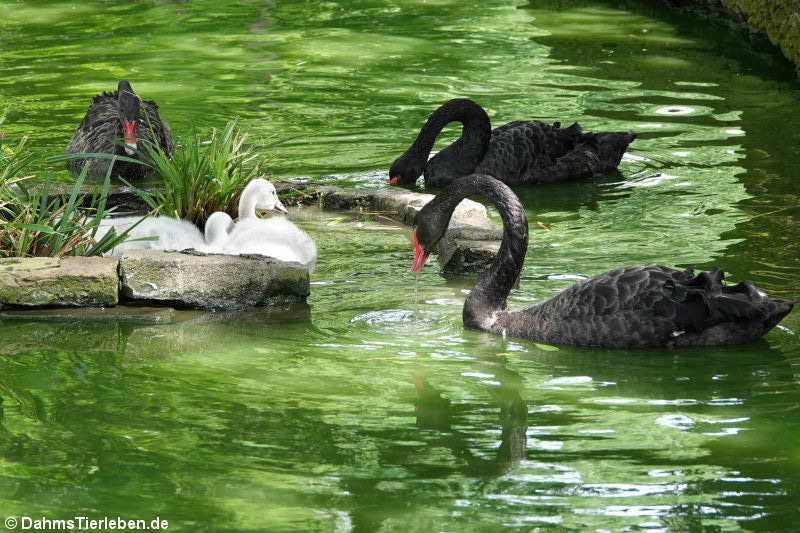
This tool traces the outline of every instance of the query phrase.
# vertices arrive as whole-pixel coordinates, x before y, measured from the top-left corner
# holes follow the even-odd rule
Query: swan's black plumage
[[[158,112],[158,105],[153,101],[141,100],[126,80],[120,80],[117,91],[105,92],[94,97],[85,116],[74,133],[66,148],[67,154],[94,153],[116,154],[136,159],[146,159],[147,145],[152,148],[157,144],[168,156],[174,152],[174,145],[168,126],[162,120]],[[105,175],[111,160],[103,158],[83,158],[67,160],[68,169],[74,173],[80,172],[87,161],[89,165],[89,175],[101,177]],[[114,163],[113,176],[121,176],[129,180],[140,178],[146,174],[148,167],[137,163],[118,161]],[[135,136],[138,142],[137,149],[140,154],[127,154],[125,148],[111,141],[126,137],[123,127],[125,121],[135,124]]]
[[[561,128],[558,122],[551,125],[535,120],[513,121],[492,130],[488,115],[479,105],[468,99],[454,99],[445,103],[432,114],[409,149],[394,162],[390,169],[391,184],[406,184],[415,182],[423,172],[426,184],[436,187],[444,187],[454,179],[473,173],[489,174],[510,186],[558,182],[567,180],[598,177],[616,169],[627,147],[635,139],[635,134],[625,132],[583,133],[577,122],[568,128]],[[427,161],[436,137],[447,124],[455,121],[463,123],[461,137]]]
[[[416,245],[413,271],[423,264],[420,258],[433,250],[443,235],[456,205],[464,198],[474,195],[484,195],[496,206],[503,220],[503,237],[498,256],[467,297],[463,311],[464,325],[473,328],[527,338],[546,343],[621,348],[641,348],[724,345],[753,341],[766,333],[791,311],[795,301],[771,298],[747,280],[728,287],[723,284],[723,272],[717,268],[696,275],[690,270],[682,271],[655,264],[628,266],[612,270],[573,285],[552,298],[535,306],[516,310],[506,310],[506,298],[519,277],[527,249],[528,225],[523,207],[510,188],[490,176],[471,175],[457,180],[443,190],[417,214],[414,222]]]

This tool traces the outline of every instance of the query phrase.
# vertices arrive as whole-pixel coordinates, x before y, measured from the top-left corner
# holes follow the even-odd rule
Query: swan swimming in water
[[[723,272],[717,268],[694,275],[691,270],[682,271],[654,264],[629,266],[615,269],[575,284],[546,301],[527,308],[508,310],[506,304],[508,294],[519,278],[528,245],[528,223],[523,205],[508,186],[490,176],[474,174],[455,180],[419,211],[414,220],[414,258],[411,269],[415,273],[422,269],[428,256],[444,235],[454,209],[464,198],[474,195],[486,196],[497,208],[503,221],[503,236],[499,251],[493,263],[467,296],[463,310],[463,321],[465,326],[498,334],[522,337],[545,343],[616,348],[638,348],[708,346],[744,343],[760,338],[791,311],[795,301],[770,297],[747,280],[728,287],[723,284]]]
[[[456,178],[474,173],[491,175],[510,186],[553,183],[569,180],[599,177],[616,169],[627,147],[635,139],[635,134],[628,132],[612,132],[584,133],[577,123],[563,130],[558,122],[552,125],[536,120],[520,120],[507,123],[492,130],[489,117],[483,108],[470,99],[452,99],[434,111],[408,150],[394,161],[390,169],[390,183],[394,185],[413,184],[423,173],[426,185],[444,187]],[[461,122],[463,126],[460,138],[428,160],[436,137],[447,124],[454,121]]]
[[[257,254],[275,258],[281,260],[301,263],[311,271],[315,268],[317,256],[316,246],[309,236],[285,217],[273,217],[261,220],[256,214],[256,209],[274,210],[285,214],[288,212],[278,198],[275,188],[269,181],[259,178],[251,181],[241,194],[239,205],[239,221],[233,225],[222,248],[222,253],[236,255]]]

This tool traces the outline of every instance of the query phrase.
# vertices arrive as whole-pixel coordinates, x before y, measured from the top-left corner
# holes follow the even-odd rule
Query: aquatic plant
[[[35,154],[28,150],[26,146],[29,137],[25,136],[14,147],[4,143],[4,135],[0,132],[0,184],[3,188],[8,187],[19,181],[33,177],[32,175],[26,176],[22,176],[23,172],[35,158]]]
[[[149,151],[152,170],[159,179],[151,192],[139,191],[140,195],[151,209],[158,210],[161,215],[190,220],[201,227],[210,214],[216,211],[225,211],[233,217],[237,216],[237,204],[239,196],[249,181],[264,174],[263,162],[253,145],[246,143],[248,136],[237,128],[238,117],[227,124],[221,132],[213,128],[210,139],[205,141],[197,134],[188,142],[179,144],[171,157],[158,146],[149,144],[144,147]]]
[[[110,170],[106,174],[102,189],[93,191],[92,196],[83,200],[84,207],[78,206],[81,189],[88,170],[86,165],[75,183],[68,198],[64,195],[51,195],[52,178],[48,172],[42,183],[30,184],[35,175],[22,175],[24,170],[36,157],[25,148],[27,138],[23,138],[14,148],[0,144],[0,216],[0,257],[20,257],[43,256],[60,257],[65,255],[86,256],[101,255],[125,240],[130,230],[117,234],[113,229],[96,239],[100,221],[115,209],[106,207],[110,181]]]
[[[47,162],[54,162],[89,157],[100,158],[114,158],[118,161],[133,162],[149,168],[148,173],[156,179],[146,191],[120,178],[125,183],[135,189],[137,193],[152,210],[162,215],[188,220],[201,227],[210,214],[216,211],[226,212],[233,217],[237,216],[237,205],[240,194],[249,181],[265,174],[263,161],[254,145],[246,143],[248,136],[237,128],[238,117],[220,131],[213,129],[209,140],[205,140],[197,133],[187,142],[179,143],[172,154],[167,153],[159,144],[151,142],[142,142],[135,151],[140,159],[102,153],[61,155],[48,158]],[[111,139],[113,143],[124,144],[123,139]]]

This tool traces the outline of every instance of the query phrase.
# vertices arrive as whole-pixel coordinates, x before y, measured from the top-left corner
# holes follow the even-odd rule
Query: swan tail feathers
[[[599,164],[595,175],[599,176],[607,174],[617,168],[625,152],[632,141],[636,138],[636,134],[631,132],[605,132],[601,133],[590,134],[593,138],[585,142],[591,146],[595,147]]]
[[[583,133],[582,128],[577,122],[566,128],[563,131],[573,137],[576,138],[580,137]],[[560,127],[560,123],[558,122],[554,123],[554,127]]]
[[[672,318],[681,329],[692,332],[700,332],[720,324],[746,324],[748,328],[757,325],[762,334],[773,327],[792,310],[794,301],[769,297],[749,281],[743,281],[735,285],[729,286],[724,285],[724,272],[717,267],[708,272],[702,272],[694,276],[691,270],[684,271],[685,279],[669,279],[663,284],[664,298],[655,304],[654,311],[659,315]]]

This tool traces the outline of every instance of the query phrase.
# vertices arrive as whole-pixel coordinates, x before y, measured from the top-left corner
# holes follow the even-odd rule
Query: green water
[[[800,516],[800,315],[796,312],[758,343],[718,349],[641,352],[542,347],[528,341],[487,335],[462,328],[461,303],[474,278],[444,278],[430,265],[419,275],[417,304],[407,229],[352,215],[295,209],[290,214],[317,242],[320,257],[307,307],[240,314],[186,312],[172,325],[0,321],[0,517],[167,519],[170,531],[624,531],[771,531],[796,529]],[[578,120],[587,129],[631,129],[639,134],[619,172],[602,180],[520,190],[532,230],[528,259],[509,306],[531,305],[585,276],[628,263],[657,262],[679,267],[723,265],[732,281],[747,278],[779,297],[800,296],[800,186],[797,178],[800,114],[797,83],[775,55],[740,44],[709,21],[681,19],[647,4],[584,1],[476,2],[362,0],[351,2],[3,2],[0,7],[0,127],[11,140],[29,134],[33,146],[60,154],[93,95],[126,77],[142,97],[155,99],[177,138],[221,126],[236,115],[255,140],[281,139],[281,148],[267,150],[276,177],[311,176],[350,186],[383,186],[390,162],[405,149],[430,111],[448,98],[468,95],[483,104],[497,124],[513,119]]]

